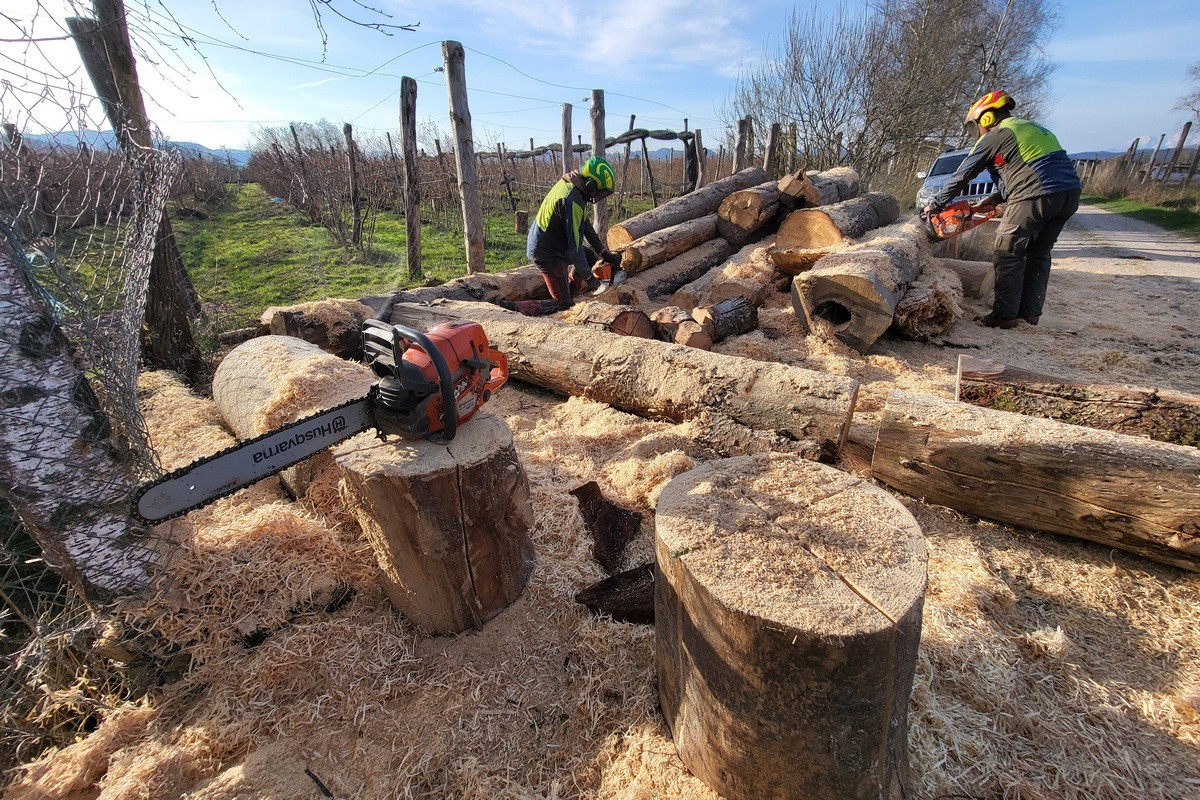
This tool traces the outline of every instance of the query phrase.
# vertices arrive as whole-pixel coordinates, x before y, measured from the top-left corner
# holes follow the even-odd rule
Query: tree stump
[[[776,453],[714,461],[674,479],[659,496],[656,514],[655,628],[660,704],[686,768],[727,799],[792,798],[808,800],[893,800],[907,781],[907,713],[920,637],[928,560],[922,532],[910,513],[885,491],[849,473]]]
[[[372,434],[360,434],[337,447],[333,454],[344,479],[344,497],[376,553],[383,585],[394,608],[423,630],[437,634],[449,634],[480,627],[518,599],[532,573],[535,556],[529,534],[533,521],[528,479],[518,459],[508,426],[499,418],[481,411],[462,427],[451,442],[439,445],[424,439],[391,439],[383,444]]]
[[[529,212],[525,210],[517,210],[514,214],[514,228],[516,233],[524,235],[528,233],[529,223]]]

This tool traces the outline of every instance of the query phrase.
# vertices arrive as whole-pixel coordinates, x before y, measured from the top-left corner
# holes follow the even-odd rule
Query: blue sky
[[[418,79],[418,119],[449,130],[440,41],[451,38],[464,44],[471,109],[479,148],[490,148],[500,141],[513,150],[558,141],[562,102],[574,104],[573,131],[589,138],[587,97],[591,88],[605,89],[609,134],[625,128],[632,113],[639,127],[682,129],[684,118],[712,144],[721,139],[723,105],[741,69],[751,66],[774,44],[792,4],[769,2],[729,3],[725,0],[615,0],[602,4],[545,3],[526,0],[371,0],[392,19],[372,15],[344,0],[337,7],[358,18],[400,24],[421,23],[415,32],[395,31],[391,37],[348,24],[326,11],[327,53],[305,0],[215,0],[187,0],[163,0],[187,35],[196,39],[208,62],[161,53],[164,70],[139,63],[152,117],[169,138],[211,146],[245,147],[251,128],[322,119],[352,123],[360,133],[396,131],[400,76]],[[1165,132],[1169,145],[1187,117],[1171,108],[1185,89],[1186,65],[1200,59],[1200,4],[1193,0],[1067,0],[1061,7],[1062,23],[1049,42],[1048,55],[1058,66],[1051,83],[1052,104],[1044,119],[1069,151],[1124,149],[1135,136],[1152,145]],[[68,0],[5,0],[6,13],[21,15],[38,2],[51,13],[37,20],[42,35],[54,35]],[[5,115],[21,118],[25,129],[54,126],[47,104],[23,109],[1,95]],[[70,42],[44,42],[40,52],[68,72],[78,62]],[[0,43],[11,59],[23,56],[12,43]],[[125,0],[130,7],[144,3],[157,10],[157,0]]]

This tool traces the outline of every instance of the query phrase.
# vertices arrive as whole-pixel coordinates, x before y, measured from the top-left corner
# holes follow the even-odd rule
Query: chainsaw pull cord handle
[[[439,440],[446,442],[452,440],[456,434],[457,424],[457,409],[452,376],[444,356],[425,333],[400,325],[393,325],[393,352],[398,370],[402,357],[401,338],[416,344],[427,354],[434,365],[438,375],[440,389],[443,402],[443,429]]]

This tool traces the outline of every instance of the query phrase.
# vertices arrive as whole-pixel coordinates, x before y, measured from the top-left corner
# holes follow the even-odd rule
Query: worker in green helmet
[[[592,156],[577,170],[565,174],[547,193],[529,229],[527,256],[540,270],[551,296],[549,300],[500,301],[500,305],[527,315],[546,315],[569,308],[574,302],[573,293],[597,289],[601,283],[593,274],[586,242],[600,259],[615,267],[620,258],[606,249],[587,217],[587,204],[608,197],[614,190],[614,169],[604,157]]]

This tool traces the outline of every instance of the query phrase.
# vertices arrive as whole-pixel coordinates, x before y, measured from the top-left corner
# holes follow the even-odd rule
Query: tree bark
[[[700,323],[693,319],[689,312],[677,306],[665,306],[650,315],[659,339],[703,350],[711,350],[712,340]]]
[[[861,352],[868,348],[891,326],[896,306],[929,260],[928,239],[919,222],[909,221],[882,229],[874,239],[822,258],[815,268],[796,277],[792,286],[793,306],[797,315],[803,314],[811,332],[826,339],[836,339]]]
[[[790,366],[723,355],[647,339],[617,337],[544,318],[524,317],[487,304],[443,301],[433,306],[397,304],[392,307],[391,322],[420,327],[451,319],[472,319],[480,322],[493,346],[506,353],[512,377],[570,396],[587,397],[639,415],[680,422],[715,410],[752,429],[783,432],[799,441],[811,442],[823,453],[835,455],[844,440],[857,395],[857,381]]]
[[[483,412],[476,414],[448,444],[436,444],[423,439],[405,439],[382,445],[373,433],[360,434],[336,448],[333,455],[342,475],[348,504],[375,551],[386,592],[395,609],[423,630],[439,635],[478,629],[518,599],[534,569],[535,553],[528,534],[534,523],[528,478],[518,458],[509,429],[502,419]]]
[[[1014,526],[1086,539],[1192,571],[1200,571],[1200,495],[1195,488],[1200,480],[1200,449],[1186,447],[896,391],[891,394],[882,413],[878,437],[872,460],[872,475],[907,495]]]
[[[734,247],[739,247],[746,243],[750,237],[774,220],[781,208],[780,195],[777,181],[769,181],[758,186],[733,192],[723,200],[717,211],[718,217],[717,225],[719,234]]]
[[[929,341],[945,333],[962,315],[963,291],[961,281],[955,272],[939,265],[931,260],[901,298],[895,309],[894,320],[895,328],[910,338]]]
[[[701,276],[711,274],[714,268],[729,256],[731,248],[725,240],[717,237],[637,274],[599,296],[602,301],[642,306],[650,304],[666,297],[682,286],[696,280]]]
[[[717,237],[717,215],[714,213],[653,232],[628,244],[623,250],[621,256],[621,267],[628,275],[634,275],[657,264],[659,264]]]
[[[423,274],[421,259],[421,241],[420,184],[417,155],[417,130],[416,111],[417,89],[415,78],[404,76],[401,82],[400,125],[404,163],[404,191],[406,238],[407,271],[410,279],[417,278]]]
[[[820,205],[827,205],[857,197],[862,191],[860,176],[853,168],[842,166],[823,171],[809,171],[807,175],[821,199]]]
[[[482,211],[475,165],[475,154],[465,75],[465,56],[461,43],[445,40],[442,44],[449,98],[449,112],[455,136],[455,152],[460,195],[464,224],[464,239],[468,270],[473,273],[486,271]]]
[[[719,342],[731,336],[746,333],[757,328],[758,322],[756,306],[746,297],[738,295],[710,306],[699,307],[693,312],[693,316],[701,325],[713,342]]]
[[[634,241],[656,231],[715,213],[724,199],[732,192],[760,184],[767,180],[767,174],[759,168],[753,167],[712,183],[694,192],[671,200],[655,208],[612,226],[607,234],[607,242],[610,249],[620,249]]]
[[[683,764],[713,790],[729,800],[768,798],[816,800],[878,800],[900,798],[908,781],[908,708],[917,659],[928,559],[922,531],[910,513],[884,490],[833,468],[772,454],[712,461],[671,481],[658,498],[655,525],[655,658],[660,704]]]
[[[1058,377],[1038,374],[974,356],[959,355],[955,398],[978,406],[1028,415],[1186,446],[1200,446],[1200,396],[1151,388],[1077,383]]]
[[[572,324],[621,335],[642,338],[653,338],[655,334],[655,326],[645,312],[627,305],[616,305],[595,301],[574,305],[569,313],[569,320]]]

